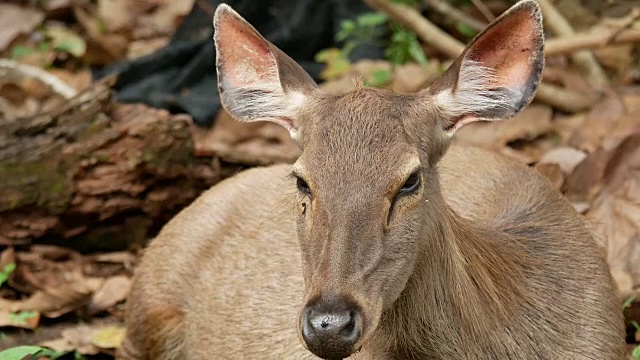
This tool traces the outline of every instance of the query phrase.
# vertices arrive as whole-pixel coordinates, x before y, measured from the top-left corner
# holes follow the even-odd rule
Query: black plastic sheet
[[[94,78],[100,78],[113,73],[120,73],[116,89],[116,100],[125,103],[141,102],[157,108],[163,108],[175,113],[186,113],[192,116],[197,125],[210,126],[220,108],[220,101],[217,90],[212,20],[213,10],[222,0],[199,0],[177,30],[167,47],[147,56],[131,61],[114,64],[101,69],[94,69]],[[371,10],[361,0],[228,0],[224,3],[229,4],[269,40],[294,59],[317,81],[324,65],[314,63],[314,55],[322,49],[339,46],[334,40],[342,20],[356,17]],[[362,45],[351,53],[352,60],[363,58],[381,58],[384,50],[373,45]]]

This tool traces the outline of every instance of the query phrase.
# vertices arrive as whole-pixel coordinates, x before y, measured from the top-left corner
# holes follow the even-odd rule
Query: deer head
[[[219,5],[214,20],[219,88],[224,108],[239,121],[271,121],[286,127],[303,151],[294,165],[290,180],[297,186],[295,216],[302,255],[302,271],[305,282],[305,294],[300,311],[298,332],[304,346],[320,358],[341,359],[349,356],[360,348],[377,328],[383,312],[399,297],[414,269],[423,242],[429,241],[429,222],[434,214],[446,210],[440,194],[436,165],[448,148],[453,135],[463,124],[480,120],[499,120],[511,117],[530,102],[540,80],[543,64],[543,37],[540,11],[535,1],[522,1],[505,13],[474,39],[457,60],[437,82],[417,94],[401,95],[378,89],[360,87],[343,94],[329,94],[322,92],[300,66],[261,36],[255,29],[227,5]]]

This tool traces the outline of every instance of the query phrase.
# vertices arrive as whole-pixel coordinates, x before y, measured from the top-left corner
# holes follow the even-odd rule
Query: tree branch
[[[574,41],[575,31],[564,17],[551,2],[550,0],[537,0],[542,11],[546,25],[560,38],[566,37]],[[604,86],[608,83],[608,79],[604,71],[596,59],[592,52],[586,50],[582,50],[572,54],[571,59],[580,70],[597,86]]]
[[[40,68],[30,65],[21,63],[8,59],[0,59],[0,78],[10,79],[18,81],[24,79],[35,79],[41,82],[49,88],[53,93],[57,94],[66,99],[70,99],[77,94],[76,90],[52,74]]]
[[[442,30],[425,18],[416,10],[405,5],[395,4],[387,0],[363,0],[370,6],[378,10],[386,13],[393,19],[398,22],[403,24],[416,33],[421,40],[437,49],[446,55],[452,58],[456,58],[463,52],[465,45]],[[561,110],[569,112],[576,112],[589,108],[593,103],[594,99],[590,96],[568,90],[549,84],[541,83],[538,88],[536,99],[551,105]]]
[[[577,33],[573,36],[569,37],[554,38],[547,41],[545,47],[545,55],[550,56],[570,53],[577,50],[588,49],[594,49],[608,45],[633,43],[640,42],[640,30],[626,29],[621,31],[613,33],[603,32]]]
[[[469,16],[456,8],[450,5],[447,1],[443,0],[423,0],[423,2],[432,8],[437,12],[449,18],[453,21],[463,23],[468,26],[472,29],[478,32],[482,31],[487,25],[487,24],[474,18]]]
[[[595,103],[596,97],[568,90],[558,86],[546,83],[540,83],[537,90],[535,99],[550,105],[557,109],[567,112],[573,113],[585,110],[591,107]]]
[[[480,0],[470,0],[473,4],[487,20],[491,22],[491,21],[495,20],[495,16],[487,6]]]

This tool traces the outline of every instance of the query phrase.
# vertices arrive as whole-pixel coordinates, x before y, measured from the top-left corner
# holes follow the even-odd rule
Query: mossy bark
[[[139,105],[122,105],[111,103],[111,89],[113,78],[98,83],[81,93],[55,112],[0,124],[0,245],[13,245],[31,242],[61,242],[88,250],[116,248],[147,237],[180,209],[192,201],[200,192],[220,180],[223,175],[216,159],[195,157],[188,117]]]

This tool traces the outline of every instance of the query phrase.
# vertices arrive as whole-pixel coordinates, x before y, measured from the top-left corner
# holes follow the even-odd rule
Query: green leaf
[[[21,312],[14,313],[10,313],[9,315],[9,319],[13,322],[17,324],[26,324],[28,320],[38,316],[38,313],[35,311],[19,311]]]
[[[393,33],[391,37],[391,41],[397,43],[401,43],[406,42],[410,40],[411,35],[406,29],[398,27],[399,28],[395,28]]]
[[[10,58],[14,59],[18,59],[31,54],[35,51],[33,49],[23,45],[16,45],[11,48]]]
[[[43,51],[47,51],[51,49],[51,45],[49,42],[49,41],[44,40],[39,42],[38,42],[36,46],[38,51],[45,52]]]
[[[413,59],[413,60],[422,65],[426,64],[427,60],[421,45],[420,45],[419,41],[415,38],[413,38],[409,43],[408,50],[409,54]]]
[[[364,84],[366,86],[377,87],[381,87],[388,84],[391,80],[393,76],[393,71],[390,69],[381,69],[373,72],[371,75],[370,79],[366,80]]]
[[[356,23],[352,20],[345,20],[341,22],[341,28],[339,32],[337,33],[335,38],[338,42],[346,40],[356,29]]]
[[[635,359],[640,359],[640,345],[639,345],[635,347],[635,348],[632,352],[632,358]]]
[[[372,12],[370,13],[366,13],[359,16],[356,20],[358,25],[366,27],[373,27],[385,24],[388,20],[387,14],[380,12]]]
[[[412,6],[416,6],[419,4],[419,0],[392,0],[393,3],[403,4],[405,5]]]
[[[348,71],[351,65],[350,60],[346,57],[344,52],[337,48],[330,48],[328,49],[323,49],[316,54],[314,60],[319,63],[325,63],[326,65],[325,69],[320,73],[320,77],[325,80],[330,80],[338,77]]]
[[[63,27],[53,27],[47,29],[47,35],[51,40],[52,47],[57,51],[66,52],[76,57],[82,56],[85,54],[87,47],[85,40],[80,36],[71,30]]]
[[[34,355],[34,358],[43,357],[47,357],[51,360],[54,360],[59,358],[69,353],[68,351],[57,351],[49,349],[42,349],[42,350]]]
[[[477,31],[476,31],[472,28],[466,24],[461,22],[456,22],[455,26],[458,32],[459,32],[464,36],[468,38],[473,38],[476,34],[477,36]]]
[[[0,352],[0,360],[21,360],[28,356],[31,358],[47,357],[51,360],[57,359],[67,354],[69,352],[63,351],[61,352],[45,348],[38,346],[19,346]]]
[[[6,264],[5,266],[0,272],[0,286],[6,282],[11,274],[15,269],[17,265],[13,262]]]
[[[20,346],[5,350],[0,353],[0,359],[5,360],[21,360],[25,357],[29,355],[34,355],[41,351],[46,349],[42,348],[38,346]]]
[[[635,299],[637,295],[635,294],[632,295],[624,301],[622,308],[625,309],[631,305],[631,304]]]

